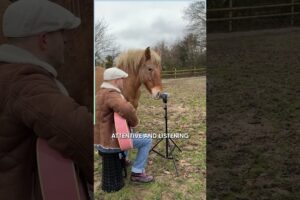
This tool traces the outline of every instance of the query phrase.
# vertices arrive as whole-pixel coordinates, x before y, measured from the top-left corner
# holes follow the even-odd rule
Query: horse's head
[[[161,59],[159,55],[148,47],[145,49],[143,56],[140,61],[139,65],[140,65],[139,69],[139,73],[140,81],[144,84],[147,89],[152,95],[154,98],[158,98],[162,90],[161,73],[161,68],[162,70],[161,63]]]
[[[126,52],[120,54],[115,60],[115,65],[119,68],[127,72],[129,76],[124,81],[124,88],[122,92],[127,100],[128,99],[135,107],[137,107],[139,98],[140,97],[139,92],[139,88],[143,83],[147,89],[152,95],[154,98],[158,98],[160,93],[162,90],[162,84],[160,74],[161,76],[161,58],[158,53],[152,50],[151,51],[149,47],[144,50],[129,50]]]

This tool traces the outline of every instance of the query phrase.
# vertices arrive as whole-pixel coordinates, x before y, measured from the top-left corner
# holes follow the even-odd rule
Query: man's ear
[[[46,50],[47,48],[48,38],[47,33],[40,33],[38,36],[38,45],[41,51],[42,50]]]

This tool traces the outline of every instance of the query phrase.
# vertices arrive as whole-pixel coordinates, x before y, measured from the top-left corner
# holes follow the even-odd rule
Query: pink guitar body
[[[45,200],[86,200],[83,188],[80,181],[77,180],[77,178],[73,162],[69,159],[63,157],[60,153],[48,146],[48,144],[46,140],[38,138],[37,143],[37,157],[39,176],[43,198]]]
[[[132,139],[129,137],[130,131],[127,124],[127,121],[117,113],[114,113],[114,118],[116,133],[116,134],[120,135],[117,137],[118,139],[119,145],[121,150],[128,150],[133,148],[133,146]],[[119,136],[122,135],[124,135],[125,133],[125,137]]]

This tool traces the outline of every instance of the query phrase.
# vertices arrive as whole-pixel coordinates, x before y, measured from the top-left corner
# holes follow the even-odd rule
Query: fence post
[[[176,68],[174,68],[174,77],[176,80]]]
[[[231,20],[232,16],[232,10],[230,10],[229,13],[229,19],[230,17],[229,24],[229,32],[232,32],[232,18]],[[232,9],[232,0],[229,0],[229,8]]]
[[[291,22],[290,20],[291,26],[294,26],[294,0],[291,0],[291,5],[292,3],[291,8]]]

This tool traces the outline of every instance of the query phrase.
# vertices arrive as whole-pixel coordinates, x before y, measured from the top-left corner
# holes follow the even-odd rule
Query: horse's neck
[[[141,82],[137,79],[136,78],[137,76],[132,75],[133,78],[128,78],[125,83],[124,88],[124,92],[123,90],[124,95],[127,99],[129,101],[133,104],[135,108],[137,108],[139,99],[140,97],[141,91],[140,93]],[[128,76],[130,77],[130,75]]]

